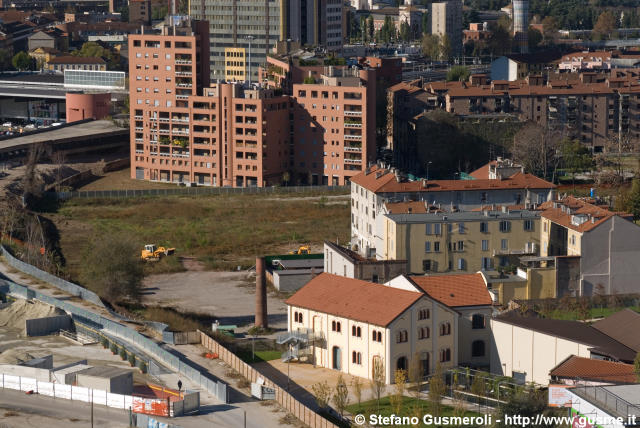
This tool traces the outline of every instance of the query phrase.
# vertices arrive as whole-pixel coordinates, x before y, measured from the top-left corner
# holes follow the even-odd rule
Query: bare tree
[[[332,401],[336,409],[337,409],[341,416],[343,416],[345,408],[346,408],[349,402],[349,394],[348,389],[344,380],[341,373],[339,375],[335,389],[335,392],[332,398]]]
[[[380,401],[382,391],[385,387],[385,372],[384,365],[381,358],[374,358],[373,363],[371,383],[372,394],[376,398],[377,402],[377,409],[379,413]]]
[[[548,127],[543,127],[533,122],[527,122],[514,137],[514,142],[512,150],[512,154],[514,159],[525,167],[525,171],[541,176],[546,179],[555,180],[555,174],[560,162],[559,151],[559,143],[564,135],[564,130],[554,130]]]
[[[325,381],[317,383],[311,386],[312,392],[315,398],[317,404],[320,409],[326,409],[328,405],[331,393],[331,389],[328,384],[326,380]]]
[[[395,393],[390,398],[392,406],[394,409],[395,414],[401,414],[401,411],[404,398],[404,393],[406,388],[407,374],[405,370],[401,369],[397,369],[394,374],[395,388]]]
[[[415,404],[420,403],[421,408],[421,403],[420,398],[423,380],[424,369],[423,364],[418,353],[416,353],[411,361],[409,368],[408,377],[409,382],[413,385],[411,390],[415,399]]]
[[[63,176],[63,169],[66,162],[66,157],[63,151],[58,150],[53,153],[51,157],[52,161],[56,166],[55,175],[55,185],[56,191],[61,191],[60,184],[61,180],[62,182]]]
[[[356,376],[352,378],[352,382],[351,383],[353,392],[356,398],[358,405],[358,409],[362,408],[361,407],[362,393],[362,389],[363,385],[361,379]]]
[[[42,156],[44,149],[42,145],[38,144],[34,144],[30,148],[26,159],[25,170],[22,180],[23,195],[25,203],[30,196],[38,197],[42,194],[43,188],[43,183],[37,172],[37,166]]]
[[[431,413],[435,416],[439,416],[441,409],[442,397],[445,392],[446,384],[445,386],[443,370],[441,364],[438,362],[436,366],[436,369],[429,382],[429,400],[431,404]]]

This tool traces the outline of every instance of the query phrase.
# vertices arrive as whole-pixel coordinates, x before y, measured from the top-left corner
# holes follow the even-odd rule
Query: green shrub
[[[118,350],[118,347],[116,343],[111,343],[110,349],[113,355],[117,354]]]
[[[119,354],[121,358],[123,361],[127,359],[127,352],[125,348],[123,346],[120,350]]]
[[[105,347],[105,349],[109,348],[109,342],[107,338],[106,337],[102,337],[100,341],[104,349]]]
[[[132,353],[128,355],[128,362],[130,363],[131,367],[135,367],[136,362],[136,358],[135,354]]]
[[[147,364],[145,362],[141,361],[140,361],[138,366],[141,372],[143,373],[147,373]]]

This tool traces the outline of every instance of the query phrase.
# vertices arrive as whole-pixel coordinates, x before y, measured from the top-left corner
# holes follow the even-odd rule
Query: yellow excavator
[[[307,255],[311,254],[311,251],[309,246],[301,246],[296,250],[290,251],[289,254],[296,255]]]
[[[158,247],[154,244],[147,244],[141,252],[141,259],[145,261],[159,261],[161,257],[171,255],[175,253],[175,248],[166,248],[162,246]]]

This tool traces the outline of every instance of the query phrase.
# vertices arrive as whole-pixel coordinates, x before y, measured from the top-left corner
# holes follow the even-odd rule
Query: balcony
[[[175,74],[177,76],[190,77],[192,76],[192,72],[182,71],[176,71]]]
[[[362,139],[362,135],[351,135],[348,134],[344,135],[344,137],[345,140],[357,141],[361,141]]]
[[[345,158],[344,161],[345,164],[354,164],[358,165],[362,164],[362,160],[360,159],[355,159]]]
[[[144,154],[144,151],[142,150],[135,150],[135,153],[138,154]]]
[[[172,129],[172,134],[181,135],[189,135],[189,130]]]
[[[535,254],[536,250],[535,245],[532,247],[528,247],[517,249],[494,249],[492,253],[493,256],[508,255],[522,255]]]
[[[135,127],[135,131],[142,131],[145,129],[142,127]]]
[[[189,96],[190,95],[176,95],[176,99],[181,100],[188,100]]]
[[[159,118],[158,121],[160,122],[167,123],[171,120],[168,118]]]
[[[362,123],[358,122],[359,123],[353,122],[345,122],[344,125],[345,128],[362,128]]]
[[[362,116],[362,111],[349,110],[345,110],[344,113],[345,116]]]
[[[344,149],[345,152],[360,153],[362,152],[362,148],[361,147],[351,146],[345,146]]]
[[[135,138],[135,142],[142,142],[144,141],[143,138]]]
[[[192,88],[192,83],[177,83],[176,85],[177,87],[186,88]]]
[[[189,123],[189,118],[187,117],[173,117],[171,120],[173,121],[171,122]]]
[[[192,63],[192,61],[191,60],[177,59],[175,60],[175,64],[187,65],[191,65]]]
[[[170,130],[168,129],[160,129],[157,131],[161,134],[169,134],[170,132]]]
[[[171,157],[184,158],[188,158],[190,157],[190,153],[188,152],[184,153],[172,153]]]
[[[143,116],[141,115],[138,115],[134,116],[134,119],[137,120],[142,120],[143,118]]]

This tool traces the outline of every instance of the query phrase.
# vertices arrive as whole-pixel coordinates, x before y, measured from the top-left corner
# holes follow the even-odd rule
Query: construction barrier
[[[214,353],[218,354],[219,358],[230,366],[234,370],[239,373],[252,383],[257,382],[258,378],[262,378],[265,386],[275,389],[275,400],[285,409],[311,428],[340,428],[317,413],[295,398],[289,393],[256,369],[246,363],[222,345],[203,332],[198,330],[201,336],[201,344],[207,349]]]

